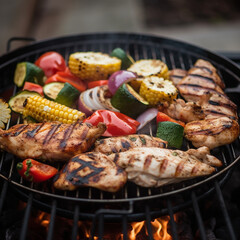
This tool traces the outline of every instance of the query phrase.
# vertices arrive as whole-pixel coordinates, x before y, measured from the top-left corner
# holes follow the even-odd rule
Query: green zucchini
[[[66,106],[71,107],[72,107],[74,103],[75,103],[78,98],[80,94],[80,93],[77,89],[67,82],[65,84],[64,82],[64,87],[61,89],[56,98],[55,101]]]
[[[34,64],[29,62],[22,62],[17,64],[14,75],[14,82],[18,87],[22,87],[24,85],[25,81],[32,82],[41,85],[41,86],[44,85],[45,77],[43,70]]]
[[[177,123],[172,122],[168,121],[163,121],[165,122],[159,122],[158,124],[156,136],[168,142],[168,146],[180,149],[182,145],[183,140],[184,128],[184,127]]]
[[[119,48],[115,48],[111,53],[110,55],[113,57],[117,57],[118,58],[122,61],[121,65],[121,69],[123,70],[128,68],[135,62],[131,56],[126,53],[123,49]]]
[[[112,106],[119,110],[121,113],[125,114],[130,117],[135,118],[142,113],[149,107],[149,103],[145,100],[128,84],[123,84],[122,86],[118,88],[117,92],[115,93],[111,99],[111,102]]]
[[[11,110],[17,113],[23,114],[22,113],[24,109],[23,104],[24,102],[28,97],[37,95],[38,96],[42,96],[38,93],[33,91],[23,90],[19,92],[15,95],[16,96],[11,97],[8,103]]]
[[[44,85],[43,90],[44,96],[50,100],[56,101],[54,100],[58,97],[57,96],[61,90],[64,86],[64,83],[60,82],[54,82]]]

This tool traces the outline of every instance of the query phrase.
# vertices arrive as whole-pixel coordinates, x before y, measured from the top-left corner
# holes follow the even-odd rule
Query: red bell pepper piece
[[[88,89],[93,88],[97,86],[107,85],[108,84],[108,80],[97,80],[99,81],[94,81],[88,82]]]
[[[44,96],[43,90],[42,86],[39,85],[34,83],[29,82],[25,82],[23,88],[23,90],[33,91],[37,92],[41,95]]]
[[[160,122],[168,121],[173,122],[179,124],[184,127],[185,127],[185,123],[181,121],[177,120],[174,119],[170,117],[166,114],[162,112],[158,112],[156,119],[157,123]]]
[[[47,80],[45,83],[46,84],[53,82],[61,82],[65,83],[66,82],[70,83],[70,84],[81,92],[85,91],[87,88],[86,83],[84,82],[76,76],[71,73],[71,72],[67,70],[63,72],[58,72],[49,78]]]
[[[66,67],[65,59],[62,56],[62,55],[57,52],[51,51],[52,52],[47,52],[43,54],[35,61],[35,65],[36,65],[41,68],[44,72],[46,77],[50,77],[56,73],[60,71],[65,71]]]
[[[91,125],[98,126],[96,125],[100,122],[106,123],[107,129],[104,133],[103,136],[120,136],[124,135],[135,134],[140,123],[137,121],[121,113],[107,110],[97,110],[89,117],[82,122],[87,122],[93,124]]]
[[[47,180],[53,177],[58,171],[57,169],[49,165],[41,163],[35,160],[31,159],[25,159],[24,161],[17,164],[17,169],[20,176],[29,181],[38,182],[42,182]]]

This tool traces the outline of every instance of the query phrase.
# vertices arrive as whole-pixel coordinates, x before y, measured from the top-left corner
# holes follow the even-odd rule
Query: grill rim
[[[53,48],[53,44],[57,41],[61,41],[61,44],[56,46],[60,48],[63,44],[66,47],[64,44],[73,44],[73,41],[76,42],[85,38],[94,38],[90,40],[96,41],[97,38],[101,38],[105,40],[112,41],[117,39],[120,37],[125,37],[125,39],[121,39],[125,43],[126,39],[134,38],[130,41],[139,41],[146,40],[146,43],[158,43],[160,42],[168,46],[173,44],[175,51],[177,46],[182,47],[184,52],[187,51],[192,51],[202,55],[202,56],[210,58],[215,58],[214,62],[215,61],[224,61],[223,65],[225,70],[230,70],[236,74],[240,76],[240,69],[237,64],[226,58],[203,48],[184,42],[177,40],[172,39],[153,35],[139,34],[132,34],[121,32],[117,33],[98,33],[82,34],[72,35],[61,37],[51,38],[31,43],[27,46],[19,48],[8,53],[0,57],[0,68],[12,63],[16,61],[18,57],[22,58],[26,55],[22,54],[23,51],[28,56],[30,52],[35,50],[44,51],[43,45],[49,48],[50,44]],[[52,197],[66,198],[72,201],[86,202],[84,201],[93,202],[102,202],[106,203],[113,202],[145,201],[146,200],[165,197],[193,189],[199,186],[215,179],[225,173],[235,165],[239,161],[240,157],[239,155],[235,160],[218,172],[196,183],[183,188],[184,189],[178,189],[170,192],[162,193],[152,196],[147,196],[138,198],[114,199],[86,199],[68,197],[62,195],[58,195],[37,190],[15,182],[0,173],[0,177],[10,182],[18,187],[24,188],[28,191],[38,193]],[[176,50],[180,52],[183,50]],[[240,84],[240,80],[238,77],[239,82]],[[71,43],[68,41],[71,40]],[[15,56],[14,58],[11,56]]]

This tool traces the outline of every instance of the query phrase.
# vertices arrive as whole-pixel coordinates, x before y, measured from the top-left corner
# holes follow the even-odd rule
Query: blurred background
[[[0,55],[5,54],[7,40],[12,37],[33,37],[37,40],[82,33],[105,32],[129,32],[150,34],[182,40],[208,49],[214,51],[240,51],[240,0],[166,0],[123,0],[119,1],[111,0],[9,0],[0,0],[1,5],[0,12]]]

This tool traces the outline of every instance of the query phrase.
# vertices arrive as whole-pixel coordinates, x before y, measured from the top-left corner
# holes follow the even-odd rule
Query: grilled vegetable
[[[85,114],[81,112],[74,109],[72,109],[63,105],[38,96],[34,96],[26,99],[24,103],[24,107],[23,116],[30,116],[40,122],[45,121],[58,121],[64,123],[73,123],[80,119],[81,120],[85,119]]]
[[[174,122],[179,124],[184,127],[185,127],[185,123],[181,121],[177,120],[174,119],[170,117],[166,114],[162,112],[158,112],[156,118],[157,123],[167,121]]]
[[[53,177],[58,171],[57,169],[49,165],[41,163],[35,160],[31,159],[25,159],[24,161],[17,164],[17,169],[20,176],[29,181],[36,182],[41,182],[46,181]]]
[[[80,93],[77,89],[70,84],[66,82],[64,85],[65,86],[61,89],[56,98],[55,101],[66,106],[71,107],[72,107],[78,98],[80,94]]]
[[[70,71],[81,79],[85,81],[92,81],[108,79],[109,76],[113,73],[121,69],[121,60],[115,57],[111,57],[107,54],[105,54],[98,52],[77,52],[70,55],[68,64],[69,66]]]
[[[11,97],[8,103],[12,111],[22,114],[22,113],[24,109],[23,104],[25,100],[29,97],[34,96],[41,96],[40,94],[34,91],[22,90],[24,91],[19,91],[15,96]]]
[[[111,103],[113,107],[117,108],[120,112],[125,114],[130,117],[135,118],[147,109],[149,106],[148,102],[143,99],[137,92],[135,92],[131,86],[127,84],[123,84],[117,91],[113,96],[111,99]]]
[[[124,49],[119,48],[115,48],[111,53],[110,55],[114,57],[116,57],[120,59],[121,61],[121,69],[123,69],[123,70],[128,68],[129,67],[135,62],[132,57],[123,50]]]
[[[4,126],[4,123],[8,123],[6,122],[10,119],[10,115],[11,111],[8,107],[8,104],[1,99],[0,100],[0,113],[1,111],[0,118],[0,128],[4,128],[5,124]]]
[[[69,83],[81,92],[85,91],[87,87],[85,83],[76,76],[72,74],[69,70],[67,70],[63,72],[58,72],[46,80],[45,84],[48,84],[54,82],[59,82],[63,83],[67,82]]]
[[[118,112],[114,112],[107,110],[97,110],[89,117],[82,122],[90,123],[94,126],[96,126],[101,122],[106,124],[107,129],[102,136],[120,136],[132,134],[135,134],[138,126],[139,122],[123,114]]]
[[[46,84],[43,88],[44,96],[50,100],[55,100],[58,94],[64,86],[64,83],[60,82],[54,82]]]
[[[177,90],[176,88],[171,81],[165,80],[161,78],[154,76],[149,76],[151,77],[146,77],[141,84],[139,94],[145,99],[152,105],[156,105],[161,102],[166,101],[170,102],[177,97]]]
[[[63,57],[57,52],[51,51],[52,52],[47,52],[43,54],[35,61],[35,65],[36,65],[41,68],[44,72],[47,78],[51,77],[51,76],[60,71],[65,71],[66,67],[65,61]]]
[[[157,132],[156,136],[168,142],[168,146],[170,147],[181,148],[183,140],[184,127],[180,125],[180,124],[168,121],[163,121],[165,122],[159,122],[158,125]]]
[[[38,93],[43,96],[44,96],[43,89],[43,87],[38,84],[33,83],[29,82],[25,82],[24,87],[23,85],[23,90],[33,91]]]
[[[168,78],[168,68],[166,64],[160,60],[147,59],[145,60],[141,60],[137,61],[128,68],[128,71],[131,71],[135,73],[140,77],[155,76],[162,77],[166,79]]]
[[[88,89],[93,88],[98,86],[107,85],[108,84],[108,80],[100,80],[96,81],[88,82],[87,87],[88,85]]]
[[[44,74],[43,70],[34,64],[29,62],[22,62],[17,64],[14,75],[14,82],[18,87],[22,87],[24,85],[25,81],[31,82],[41,85],[45,84],[44,83]]]

